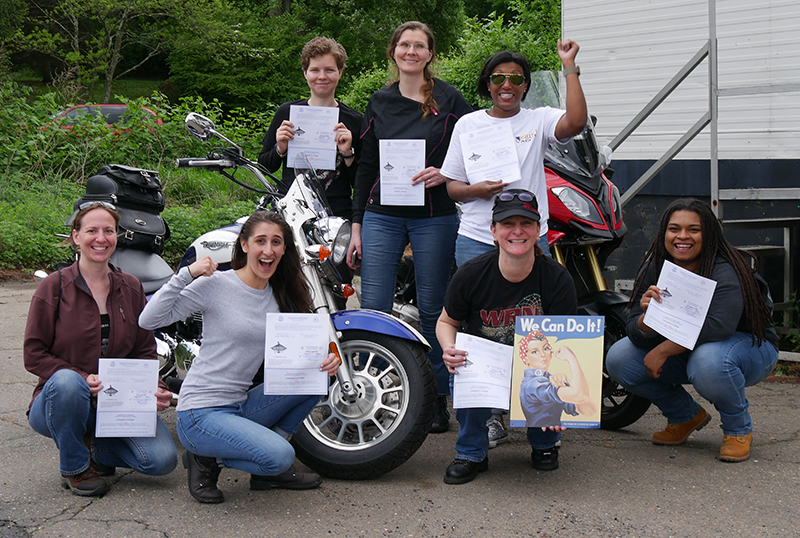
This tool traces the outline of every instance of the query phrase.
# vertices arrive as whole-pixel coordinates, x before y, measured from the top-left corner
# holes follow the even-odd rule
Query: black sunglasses
[[[518,74],[507,74],[497,73],[491,75],[490,78],[491,83],[498,86],[502,85],[506,79],[510,81],[512,85],[516,86],[520,86],[525,83],[526,79],[524,75]]]

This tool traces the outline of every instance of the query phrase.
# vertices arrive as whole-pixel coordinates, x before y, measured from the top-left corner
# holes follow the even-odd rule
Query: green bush
[[[187,134],[183,125],[186,114],[192,110],[211,117],[220,131],[232,140],[240,142],[247,156],[255,158],[261,146],[261,139],[271,119],[270,114],[236,109],[224,113],[218,101],[207,103],[198,98],[185,99],[174,105],[156,93],[151,98],[123,99],[132,109],[129,121],[109,128],[102,120],[88,119],[67,130],[52,122],[52,114],[63,107],[55,93],[47,93],[32,99],[30,89],[8,82],[0,84],[0,143],[5,149],[0,155],[0,210],[4,216],[0,224],[0,269],[42,268],[53,269],[57,263],[72,259],[71,250],[55,247],[59,240],[54,234],[67,232],[64,222],[72,212],[73,202],[83,194],[85,180],[105,164],[119,163],[158,171],[165,191],[167,207],[163,214],[173,232],[163,256],[172,266],[179,261],[191,242],[198,236],[252,212],[257,194],[237,186],[218,174],[202,170],[176,169],[175,157],[204,156],[215,146],[198,141]],[[157,126],[151,121],[141,121],[136,109],[144,105],[156,111],[163,124]],[[245,174],[241,174],[242,179],[255,183]]]

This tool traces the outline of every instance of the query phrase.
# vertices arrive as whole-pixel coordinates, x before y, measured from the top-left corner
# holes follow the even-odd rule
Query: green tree
[[[135,70],[163,50],[164,44],[162,31],[165,23],[170,20],[174,5],[172,0],[58,0],[37,2],[30,0],[24,29],[19,29],[8,41],[15,50],[37,52],[53,58],[62,68],[73,71],[84,89],[86,98],[97,83],[104,84],[103,102],[109,102],[112,96],[113,81]],[[118,69],[127,49],[137,47],[138,60],[124,70]]]
[[[469,103],[476,108],[482,108],[491,104],[479,97],[476,84],[479,73],[485,61],[493,54],[502,50],[509,50],[521,53],[527,58],[533,71],[558,69],[560,64],[556,48],[557,41],[560,35],[560,0],[533,0],[529,2],[513,0],[507,4],[511,15],[508,19],[496,14],[484,19],[471,18],[466,21],[466,27],[449,54],[439,57],[439,61],[434,64],[434,70],[437,76],[449,82],[461,91]],[[342,100],[348,105],[360,110],[364,109],[371,94],[385,84],[390,75],[385,67],[376,66],[365,71],[350,84],[347,91],[342,94]]]
[[[292,13],[274,14],[271,4],[251,7],[244,3],[228,5],[221,0],[201,0],[207,9],[213,5],[214,16],[207,16],[208,10],[196,9],[188,3],[179,14],[178,23],[170,37],[171,49],[168,59],[173,80],[183,93],[218,99],[228,107],[246,106],[261,109],[290,98],[298,98],[308,92],[300,67],[299,53],[305,41],[305,24]]]

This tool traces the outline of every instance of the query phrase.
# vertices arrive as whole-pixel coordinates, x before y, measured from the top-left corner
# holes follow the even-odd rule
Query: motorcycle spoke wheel
[[[342,397],[338,384],[334,384],[328,395],[312,412],[308,419],[314,424],[316,431],[330,441],[335,442],[342,449],[349,447],[358,449],[379,442],[381,437],[391,434],[399,423],[398,419],[404,415],[408,406],[409,381],[405,371],[385,348],[370,342],[366,342],[357,349],[349,349],[343,344],[345,358],[353,373],[357,395],[355,401],[348,401]]]
[[[363,479],[378,476],[395,468],[411,457],[425,439],[432,419],[436,392],[433,370],[421,346],[399,338],[359,331],[346,331],[340,341],[343,360],[349,365],[357,395],[350,399],[343,398],[338,381],[332,384],[328,393],[312,411],[293,440],[298,457],[307,465],[325,476],[343,479]]]

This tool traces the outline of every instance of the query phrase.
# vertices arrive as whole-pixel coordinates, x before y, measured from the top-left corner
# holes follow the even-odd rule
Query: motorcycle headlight
[[[570,187],[555,187],[550,190],[565,206],[569,211],[577,217],[587,221],[602,225],[604,224],[604,220],[589,197]]]
[[[345,220],[339,228],[335,238],[331,247],[330,246],[332,260],[335,265],[339,265],[345,261],[347,250],[348,249],[351,237],[351,223]]]
[[[612,185],[612,207],[614,218],[615,223],[619,223],[623,220],[621,199],[619,191],[616,185]]]
[[[333,216],[335,217],[324,217],[314,221],[311,228],[311,232],[314,242],[330,247],[337,235],[340,228],[346,223],[350,224],[343,218]]]

